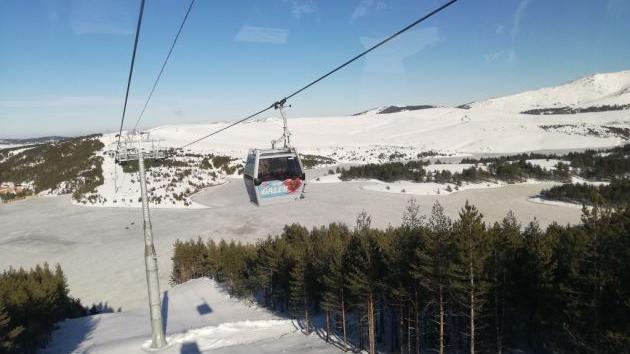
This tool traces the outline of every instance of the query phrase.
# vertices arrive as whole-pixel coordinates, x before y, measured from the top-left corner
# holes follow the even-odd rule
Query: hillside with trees
[[[224,285],[231,295],[255,299],[268,308],[298,320],[305,332],[317,331],[320,336],[343,349],[404,353],[423,352],[593,352],[622,353],[630,346],[630,239],[630,209],[605,210],[596,208],[583,211],[582,223],[574,226],[551,225],[544,231],[534,220],[523,227],[510,211],[500,223],[488,224],[475,206],[466,203],[454,221],[446,216],[441,205],[436,202],[428,219],[420,216],[418,205],[412,200],[405,211],[402,225],[381,230],[371,227],[371,219],[364,211],[353,228],[337,223],[310,229],[295,224],[286,226],[282,233],[249,245],[224,241],[219,242],[198,240],[177,241],[174,246],[172,282],[178,284],[197,277],[209,277]]]
[[[624,105],[605,105],[585,107],[571,107],[567,106],[561,107],[544,108],[540,108],[532,109],[521,112],[521,114],[538,115],[570,114],[588,113],[599,112],[615,111],[626,110],[630,109],[630,104],[626,104]]]
[[[345,181],[355,179],[375,179],[385,182],[392,182],[400,180],[419,182],[453,183],[460,186],[463,182],[474,183],[492,181],[503,181],[509,183],[523,182],[530,178],[543,180],[566,181],[570,179],[569,167],[563,163],[559,163],[555,170],[548,170],[522,159],[517,161],[499,160],[468,167],[459,172],[452,172],[448,170],[428,171],[424,168],[430,163],[424,161],[394,162],[379,164],[369,164],[342,168],[340,178]]]
[[[103,148],[103,144],[99,139],[100,135],[90,135],[44,144],[32,146],[25,148],[12,149],[8,151],[0,150],[0,183],[12,182],[23,186],[26,194],[35,194],[47,190],[51,190],[60,193],[72,193],[74,198],[78,199],[82,194],[92,191],[103,182],[102,164],[103,158],[94,154]],[[15,198],[16,195],[3,195],[3,200]]]
[[[597,186],[585,183],[569,184],[565,184],[541,191],[541,196],[548,200],[556,200],[570,203],[574,203],[588,205],[599,205],[616,206],[627,205],[630,200],[630,179],[624,178],[622,179],[613,179],[610,183]]]
[[[474,165],[464,169],[460,172],[453,172],[446,170],[427,171],[426,167],[430,163],[425,160],[420,160],[404,162],[391,162],[379,164],[368,164],[339,169],[340,178],[345,181],[355,179],[375,179],[385,182],[392,182],[402,180],[421,182],[451,183],[458,185],[465,183],[494,182],[499,181],[510,183],[524,182],[529,179],[564,182],[569,182],[572,176],[579,177],[589,180],[608,181],[617,178],[622,178],[630,176],[630,161],[627,157],[630,153],[630,144],[605,150],[588,150],[581,152],[573,152],[563,155],[531,153],[526,153],[496,157],[474,158],[463,158],[460,163]],[[547,169],[528,161],[536,159],[541,160],[561,160],[553,168]]]
[[[22,269],[10,269],[0,273],[0,353],[35,353],[46,343],[57,322],[69,318],[85,316],[87,311],[78,300],[68,296],[69,291],[65,276],[58,264],[53,271],[45,264],[26,271]]]

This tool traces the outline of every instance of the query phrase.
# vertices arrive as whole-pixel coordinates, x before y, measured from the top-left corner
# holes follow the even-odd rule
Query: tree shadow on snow
[[[85,341],[90,339],[97,325],[100,320],[99,316],[87,316],[83,317],[66,320],[58,324],[59,327],[52,335],[50,343],[39,353],[43,354],[51,354],[79,352],[80,345]]]

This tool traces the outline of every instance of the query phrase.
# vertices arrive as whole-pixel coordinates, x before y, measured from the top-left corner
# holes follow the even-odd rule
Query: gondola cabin
[[[271,149],[267,150],[259,149],[253,149],[249,151],[244,171],[244,181],[251,201],[259,205],[264,205],[278,201],[300,199],[304,190],[305,182],[305,173],[299,156],[294,148],[286,148],[282,149]]]

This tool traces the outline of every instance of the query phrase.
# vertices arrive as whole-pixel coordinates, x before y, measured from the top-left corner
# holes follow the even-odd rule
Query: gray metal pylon
[[[145,168],[142,147],[142,139],[140,138],[138,142],[138,164],[140,181],[142,205],[143,212],[145,244],[145,264],[148,290],[150,314],[152,333],[152,348],[161,348],[167,345],[164,333],[161,309],[161,295],[159,285],[157,258],[153,241],[152,227],[150,217],[147,192]]]
[[[278,139],[272,141],[272,148],[275,149],[278,142],[282,142],[284,148],[290,148],[291,144],[290,139],[291,133],[288,128],[287,118],[284,109],[284,105],[285,101],[283,100],[275,103],[274,108],[280,111],[280,114],[283,120],[283,132],[282,136]]]

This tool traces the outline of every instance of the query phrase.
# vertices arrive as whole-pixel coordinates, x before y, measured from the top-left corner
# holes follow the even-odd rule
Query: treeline
[[[628,204],[630,200],[630,179],[624,178],[622,179],[613,179],[610,183],[597,186],[585,183],[565,184],[541,191],[541,196],[547,199],[587,205],[603,205],[616,207]]]
[[[495,159],[483,166],[472,166],[464,169],[460,172],[452,172],[448,170],[428,171],[424,168],[429,163],[424,161],[395,162],[380,164],[370,164],[349,167],[348,169],[342,168],[340,178],[344,180],[359,179],[376,179],[386,182],[391,182],[399,180],[406,180],[418,182],[452,183],[460,186],[463,182],[475,183],[489,181],[504,181],[510,183],[523,182],[530,178],[546,180],[566,181],[570,179],[569,166],[559,162],[554,170],[548,170],[522,159],[515,161],[504,159]]]
[[[480,167],[472,166],[459,172],[452,173],[449,171],[436,171],[433,177],[433,181],[440,183],[454,183],[460,186],[462,182],[468,182],[475,183],[487,181],[503,181],[509,183],[513,183],[524,182],[528,179],[548,180],[557,181],[565,181],[570,180],[570,175],[569,166],[561,162],[556,165],[554,169],[546,169],[536,164],[529,162],[524,159],[513,161],[499,159],[493,162],[487,163],[485,167]]]
[[[588,150],[581,152],[574,152],[563,155],[528,153],[504,156],[479,158],[463,158],[461,164],[475,164],[459,172],[453,172],[445,170],[431,172],[424,168],[430,163],[426,161],[393,162],[378,164],[369,164],[340,169],[342,180],[361,179],[376,179],[386,182],[405,180],[420,182],[450,183],[460,185],[465,182],[472,183],[491,181],[503,181],[509,183],[521,182],[532,179],[568,182],[572,176],[579,176],[591,180],[608,180],[630,176],[630,161],[627,157],[630,153],[630,143],[623,146],[605,150]],[[562,161],[557,163],[554,169],[547,169],[527,161],[535,159],[557,159]]]
[[[588,113],[595,112],[599,112],[614,111],[625,110],[630,109],[630,104],[625,105],[607,105],[584,107],[568,107],[570,106],[547,108],[541,108],[528,110],[521,112],[521,114],[538,115],[547,115],[570,114]]]
[[[342,167],[340,177],[342,180],[361,179],[377,179],[386,182],[392,182],[398,180],[408,180],[418,182],[424,181],[427,174],[427,171],[423,168],[429,163],[422,161],[410,161],[405,163],[399,162],[391,162],[380,164],[369,164],[356,166],[352,166],[347,169]]]
[[[484,157],[476,158],[466,157],[461,160],[461,164],[484,164],[498,162],[507,162],[511,161],[543,159],[547,160],[552,159],[559,159],[558,155],[552,154],[547,154],[535,153],[529,152],[531,153],[524,153],[509,155],[488,157]]]
[[[53,271],[45,263],[44,266],[37,266],[29,271],[10,269],[0,274],[0,353],[36,353],[38,349],[47,343],[56,322],[69,318],[79,317],[86,315],[86,310],[81,305],[78,299],[71,298],[68,294],[68,288],[64,274],[58,264]]]
[[[573,152],[563,155],[531,153],[520,154],[496,157],[489,157],[476,159],[472,158],[464,158],[460,163],[467,163],[476,164],[483,163],[487,164],[506,163],[511,163],[518,160],[521,165],[525,160],[538,159],[555,159],[566,161],[569,166],[569,174],[578,176],[589,179],[609,180],[615,178],[624,177],[630,174],[630,159],[626,156],[630,155],[630,143],[626,145],[609,149],[599,150],[587,150],[580,152]],[[566,170],[566,164],[562,163],[559,167]]]
[[[312,330],[315,315],[324,320],[324,337],[346,349],[365,349],[369,352],[384,351],[401,353],[440,352],[464,352],[615,353],[628,352],[630,342],[630,209],[584,211],[581,225],[572,226],[551,225],[543,231],[535,221],[523,227],[510,212],[501,222],[488,225],[475,207],[466,203],[456,220],[448,219],[439,203],[435,204],[428,220],[420,216],[418,207],[412,199],[404,214],[402,225],[381,230],[370,227],[370,217],[362,212],[353,230],[339,223],[309,230],[299,225],[286,226],[282,234],[248,245],[231,242],[176,241],[173,262],[172,282],[179,283],[198,277],[210,277],[225,285],[230,294],[255,298],[270,309],[288,314],[299,321],[307,333]]]
[[[309,169],[314,168],[320,165],[328,165],[336,163],[337,161],[329,157],[324,156],[320,155],[310,154],[300,154],[300,159],[305,169]]]
[[[589,179],[594,179],[605,180],[617,177],[623,177],[630,174],[630,160],[627,155],[630,155],[630,143],[623,146],[601,151],[589,150],[583,152],[566,154],[563,158],[569,161],[572,168],[576,170],[577,174],[582,177]]]
[[[73,138],[56,142],[33,146],[23,151],[5,157],[0,163],[0,182],[13,182],[17,184],[33,185],[31,192],[36,193],[49,189],[60,189],[60,193],[73,193],[73,198],[78,199],[82,194],[92,191],[104,182],[102,171],[102,157],[93,155],[104,146],[100,140],[98,135]]]
[[[232,165],[232,162],[237,159],[222,155],[186,153],[172,149],[167,152],[167,158],[163,159],[145,159],[145,169],[150,169],[159,167],[170,168],[181,168],[183,172],[187,171],[190,175],[190,168],[197,167],[208,170],[216,169],[222,170],[227,174],[232,174],[243,169],[241,164]],[[137,160],[129,161],[122,163],[123,173],[137,173],[139,169]]]
[[[145,165],[145,169],[158,168],[156,167],[174,168],[181,167],[183,168],[191,166],[187,161],[176,160],[172,158],[167,159],[148,159],[144,160]],[[134,160],[132,161],[128,161],[121,163],[122,169],[124,173],[138,173],[139,169],[138,161]]]

